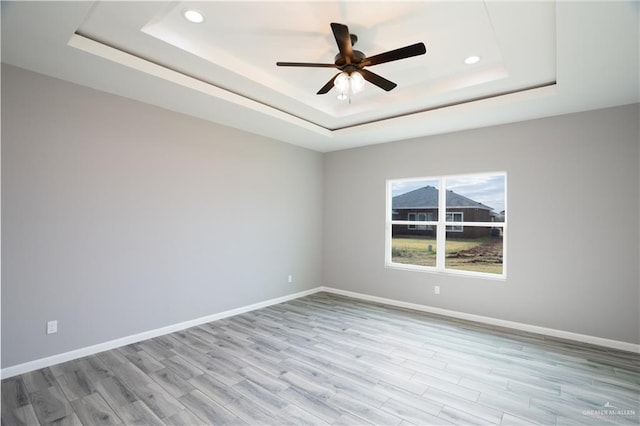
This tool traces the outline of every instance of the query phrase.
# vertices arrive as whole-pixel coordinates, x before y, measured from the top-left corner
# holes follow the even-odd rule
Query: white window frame
[[[418,212],[417,215],[417,220],[420,222],[425,222],[427,219],[427,213],[425,212]],[[427,230],[427,225],[418,225],[417,228],[417,230]]]
[[[432,230],[432,227],[424,224],[417,225],[412,222],[423,223],[427,221],[432,221],[432,213],[420,212],[408,212],[407,215],[407,221],[413,223],[407,225],[407,230]]]
[[[412,212],[407,214],[407,220],[410,222],[415,222],[417,217],[417,213],[412,213]],[[407,227],[408,230],[416,230],[418,229],[417,225],[413,224],[408,224]],[[410,218],[413,216],[413,219]]]
[[[426,212],[426,221],[431,222],[433,222],[433,214],[432,212],[428,212],[427,214]],[[432,230],[434,229],[433,225],[426,225],[426,230]]]
[[[446,212],[445,215],[445,220],[448,222],[458,223],[459,222],[464,222],[464,212]],[[449,232],[464,232],[464,226],[458,225],[447,225],[446,227],[446,231]],[[455,215],[459,215],[461,219],[462,220],[456,221],[455,219]],[[449,219],[449,215],[451,215],[452,219]]]
[[[502,280],[507,278],[507,214],[503,223],[493,221],[487,222],[455,222],[446,220],[447,213],[463,213],[461,212],[446,212],[446,180],[464,177],[495,175],[504,176],[505,182],[504,195],[505,208],[507,212],[507,172],[487,172],[483,173],[400,179],[390,179],[386,181],[385,267],[389,268],[470,276]],[[447,230],[448,227],[465,227],[463,226],[477,227],[502,228],[503,242],[503,253],[502,274],[498,274],[452,269],[447,269],[445,263],[447,232],[463,232]],[[437,221],[397,220],[392,220],[392,187],[395,182],[406,182],[433,181],[438,180],[439,196]],[[393,262],[391,254],[393,225],[411,225],[416,227],[424,225],[436,227],[436,267],[397,263]]]

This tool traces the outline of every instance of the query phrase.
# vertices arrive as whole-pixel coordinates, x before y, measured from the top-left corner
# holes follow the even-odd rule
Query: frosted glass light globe
[[[349,87],[349,75],[345,72],[343,72],[338,75],[334,81],[334,85],[338,91],[338,92],[342,93],[346,93],[348,91]]]
[[[365,80],[363,76],[359,72],[355,71],[350,75],[351,81],[351,85],[352,91],[354,94],[359,92],[363,90],[365,85]]]

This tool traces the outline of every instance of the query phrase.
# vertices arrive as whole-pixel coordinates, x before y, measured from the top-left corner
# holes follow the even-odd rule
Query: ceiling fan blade
[[[323,67],[336,68],[338,67],[334,64],[312,63],[292,62],[277,62],[276,64],[277,66],[298,67]]]
[[[348,65],[351,61],[352,56],[353,58],[353,52],[352,47],[351,38],[348,27],[345,25],[337,23],[330,23],[337,44],[339,49],[340,53],[345,60]]]
[[[357,71],[360,72],[364,78],[364,79],[386,91],[389,91],[395,88],[398,85],[372,72],[365,69],[361,69]]]
[[[388,62],[407,58],[424,54],[426,53],[426,48],[423,42],[393,50],[369,57],[362,61],[361,66],[370,66]]]
[[[317,93],[319,95],[328,93],[334,86],[334,82],[337,77],[340,73],[338,73],[321,88]]]

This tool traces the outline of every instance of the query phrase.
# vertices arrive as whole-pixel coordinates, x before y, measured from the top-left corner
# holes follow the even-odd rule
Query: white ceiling
[[[229,1],[187,2],[2,2],[2,61],[65,80],[323,152],[420,136],[639,102],[639,2],[516,2],[478,1],[366,2],[362,1],[318,2]],[[332,63],[337,49],[329,23],[344,23],[359,39],[355,47],[369,56],[424,41],[427,54],[367,68],[399,85],[389,93],[369,84],[349,102],[337,100],[334,89],[324,96],[315,94],[337,71],[330,68],[277,68],[276,61]],[[193,24],[183,19],[183,11],[192,8],[205,14],[204,24]],[[468,55],[479,55],[482,61],[470,66],[463,62]]]

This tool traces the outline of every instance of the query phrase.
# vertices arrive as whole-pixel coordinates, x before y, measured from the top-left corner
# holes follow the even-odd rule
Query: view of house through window
[[[505,276],[505,245],[504,240],[506,224],[506,173],[483,174],[390,180],[387,184],[386,266],[416,269],[450,271],[475,275]]]

